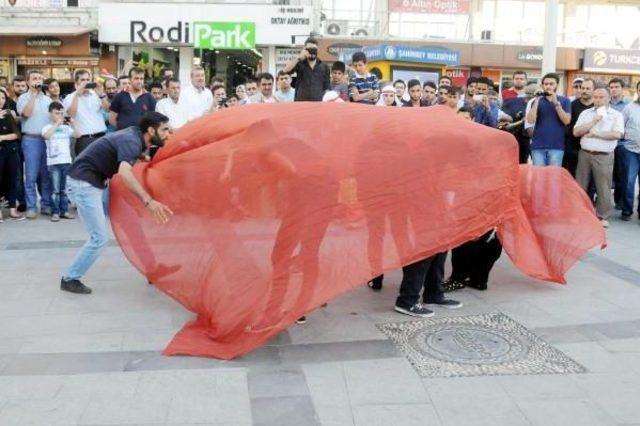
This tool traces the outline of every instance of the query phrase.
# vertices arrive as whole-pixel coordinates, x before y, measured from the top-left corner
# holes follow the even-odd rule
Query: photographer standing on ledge
[[[316,40],[310,37],[305,42],[305,46],[299,57],[286,65],[282,71],[286,74],[296,73],[295,98],[295,102],[308,101],[321,101],[326,91],[330,90],[330,71],[329,67],[317,58],[318,50],[318,44]]]
[[[30,70],[27,74],[28,91],[19,97],[17,103],[17,112],[21,115],[22,148],[25,164],[25,190],[27,209],[26,218],[31,219],[37,218],[38,212],[38,196],[35,183],[39,182],[40,194],[40,214],[45,215],[51,215],[52,209],[51,193],[52,188],[46,161],[46,145],[42,135],[42,129],[49,124],[49,113],[48,109],[52,100],[42,92],[43,75],[37,70]]]

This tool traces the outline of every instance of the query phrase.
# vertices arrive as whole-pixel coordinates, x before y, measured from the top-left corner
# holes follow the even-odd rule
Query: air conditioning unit
[[[325,35],[329,35],[334,36],[342,35],[343,36],[348,34],[348,21],[340,20],[327,20],[325,27]]]
[[[364,37],[368,36],[373,33],[371,28],[354,28],[351,33],[352,36],[359,36]]]

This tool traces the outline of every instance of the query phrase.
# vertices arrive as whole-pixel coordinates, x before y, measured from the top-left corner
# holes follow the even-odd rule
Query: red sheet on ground
[[[564,274],[588,249],[605,243],[605,234],[586,195],[563,169],[519,167],[516,141],[510,134],[463,120],[445,107],[417,108],[387,108],[348,104],[299,103],[274,105],[247,105],[206,116],[181,128],[151,162],[133,167],[151,194],[176,212],[166,226],[156,225],[141,203],[115,178],[111,188],[111,215],[114,232],[127,258],[160,289],[198,315],[179,332],[165,350],[165,354],[185,354],[230,359],[255,349],[307,312],[384,272],[455,247],[496,227],[505,250],[518,268],[530,276],[547,281],[564,282]]]

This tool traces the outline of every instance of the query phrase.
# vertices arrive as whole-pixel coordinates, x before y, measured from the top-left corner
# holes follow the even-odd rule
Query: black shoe
[[[301,316],[303,317],[298,318],[296,321],[297,324],[305,324],[306,322],[306,316]]]
[[[477,290],[487,290],[487,283],[474,283],[470,281],[467,284],[468,287],[473,288]]]
[[[83,284],[80,280],[65,280],[62,278],[60,286],[61,290],[70,292],[78,294],[91,294],[92,290],[88,287]]]
[[[411,316],[426,318],[434,315],[434,312],[428,309],[421,304],[417,303],[410,308],[404,308],[397,305],[394,308],[395,311],[404,314]]]
[[[383,285],[383,281],[381,277],[377,277],[367,283],[368,287],[375,291],[379,291],[382,289]]]
[[[464,303],[457,301],[454,300],[443,298],[441,300],[434,302],[426,302],[424,303],[432,305],[436,305],[449,309],[457,309],[462,307]]]
[[[457,279],[450,277],[450,278],[444,281],[443,284],[443,288],[444,292],[449,292],[457,290],[462,289],[467,286],[467,280],[461,281]]]
[[[52,214],[52,209],[50,208],[41,208],[40,213],[41,215],[46,216],[51,216]]]
[[[622,221],[630,221],[632,220],[632,216],[631,215],[623,214],[620,216],[620,218]]]

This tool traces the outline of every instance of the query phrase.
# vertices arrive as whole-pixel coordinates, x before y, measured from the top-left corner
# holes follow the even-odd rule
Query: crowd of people
[[[263,73],[232,89],[230,94],[224,80],[214,77],[207,86],[205,69],[195,66],[191,71],[189,81],[180,81],[170,69],[163,70],[160,80],[147,81],[145,70],[133,66],[126,75],[96,82],[88,70],[77,70],[74,75],[75,90],[63,97],[57,80],[44,78],[39,70],[29,70],[25,76],[15,76],[8,87],[0,87],[0,196],[10,218],[18,221],[47,215],[52,222],[76,218],[69,207],[74,203],[91,238],[63,278],[61,288],[81,294],[91,292],[79,280],[95,260],[106,242],[106,218],[98,212],[108,179],[116,173],[125,173],[128,188],[136,194],[160,222],[165,222],[171,214],[169,208],[152,199],[126,168],[140,157],[152,155],[148,148],[161,146],[168,135],[188,122],[209,113],[253,103],[316,102],[351,102],[383,107],[428,107],[443,104],[465,119],[514,134],[519,146],[519,163],[537,166],[562,166],[568,170],[593,201],[599,218],[605,228],[614,208],[621,211],[620,218],[628,222],[634,214],[636,180],[640,174],[640,98],[633,101],[623,96],[624,82],[616,77],[605,83],[579,77],[573,81],[574,99],[558,94],[559,76],[552,73],[543,76],[540,83],[529,82],[525,71],[517,71],[500,92],[488,77],[469,77],[464,87],[456,87],[448,76],[443,76],[437,81],[383,81],[367,70],[367,58],[363,52],[354,52],[350,66],[338,60],[329,66],[318,59],[318,42],[310,37],[299,55],[275,75]],[[398,312],[422,317],[434,314],[424,303],[458,309],[462,303],[445,298],[444,293],[466,287],[486,290],[490,270],[502,251],[500,244],[493,230],[475,240],[452,250],[453,273],[444,280],[444,267],[447,253],[441,253],[403,268],[403,278],[395,308]],[[384,279],[380,275],[368,284],[374,290],[382,289]],[[420,293],[424,287],[423,303],[419,303]],[[116,142],[125,140],[124,149]]]

